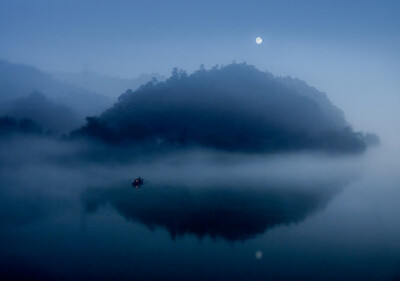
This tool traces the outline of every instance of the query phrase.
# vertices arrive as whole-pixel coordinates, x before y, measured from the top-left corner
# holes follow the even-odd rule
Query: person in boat
[[[135,179],[133,183],[132,184],[132,185],[137,187],[143,184],[144,182],[143,178],[139,177],[140,178]]]

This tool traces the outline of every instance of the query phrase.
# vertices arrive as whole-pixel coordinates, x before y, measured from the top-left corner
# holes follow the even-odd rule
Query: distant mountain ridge
[[[179,146],[196,145],[233,151],[256,152],[266,152],[304,150],[321,150],[341,152],[363,152],[366,146],[363,140],[363,134],[354,132],[345,120],[343,112],[331,103],[325,94],[296,79],[275,77],[271,74],[260,71],[251,65],[234,63],[221,68],[215,67],[210,70],[200,69],[189,76],[185,71],[174,69],[171,77],[164,82],[149,82],[135,91],[129,90],[120,96],[117,103],[97,117],[88,118],[88,124],[73,134],[76,135],[87,135],[111,143],[149,142],[174,144]]]
[[[113,99],[86,89],[80,88],[68,83],[59,81],[55,79],[51,75],[39,70],[34,67],[21,64],[15,64],[0,60],[0,102],[4,104],[14,101],[19,98],[26,97],[34,91],[39,92],[56,103],[61,104],[70,108],[78,114],[81,118],[89,115],[98,114],[111,105]]]
[[[158,81],[162,81],[166,79],[164,76],[162,76],[157,73],[147,74],[142,74],[136,78],[128,79],[123,78],[100,75],[90,71],[84,71],[80,73],[73,73],[59,72],[53,73],[53,77],[61,81],[67,82],[74,85],[78,87],[84,88],[101,94],[108,97],[115,99],[124,92],[128,89],[136,89],[140,86],[154,79]]]
[[[79,119],[76,113],[69,108],[61,104],[54,103],[48,98],[42,94],[35,91],[25,97],[17,98],[13,103],[8,104],[7,108],[2,111],[2,115],[11,116],[15,118],[28,118],[41,125],[45,129],[54,133],[67,133],[73,129],[74,129],[82,124],[82,120]]]

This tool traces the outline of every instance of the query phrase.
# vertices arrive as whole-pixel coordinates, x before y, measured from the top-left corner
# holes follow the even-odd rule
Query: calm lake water
[[[298,155],[277,155],[268,157],[222,156],[216,157],[199,153],[125,165],[60,161],[58,147],[47,147],[48,154],[34,149],[23,162],[24,153],[11,150],[2,150],[0,190],[0,279],[31,280],[300,280],[400,280],[400,156],[392,151],[375,149],[360,157],[345,157]],[[147,182],[141,189],[135,189],[130,184],[135,176],[143,176]]]

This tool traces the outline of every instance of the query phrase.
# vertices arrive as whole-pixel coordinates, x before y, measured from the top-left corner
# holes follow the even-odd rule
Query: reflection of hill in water
[[[340,191],[343,184],[328,184],[311,186],[297,186],[291,189],[284,187],[244,188],[216,188],[190,189],[182,187],[146,186],[139,190],[127,187],[115,188],[89,189],[84,193],[83,198],[86,211],[90,213],[95,211],[101,206],[108,204],[114,208],[121,215],[129,221],[139,222],[152,229],[159,226],[167,229],[173,238],[177,236],[191,233],[196,235],[200,238],[208,235],[213,238],[219,237],[230,241],[245,240],[262,233],[276,225],[294,223],[305,219],[308,215],[324,206],[336,192]]]

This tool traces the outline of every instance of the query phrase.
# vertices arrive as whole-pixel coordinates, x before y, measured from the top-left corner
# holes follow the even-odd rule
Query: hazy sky
[[[328,94],[332,101],[341,107],[357,129],[382,129],[382,121],[399,121],[395,105],[400,105],[399,93],[400,87],[398,76],[400,72],[400,1],[232,1],[205,0],[199,1],[151,1],[59,0],[0,0],[0,59],[30,64],[46,71],[70,71],[77,72],[87,69],[103,74],[124,77],[133,77],[145,72],[157,72],[166,75],[176,66],[192,72],[203,63],[207,67],[217,64],[246,61],[274,74],[298,77]],[[256,45],[254,40],[258,35],[264,39],[262,45]]]

